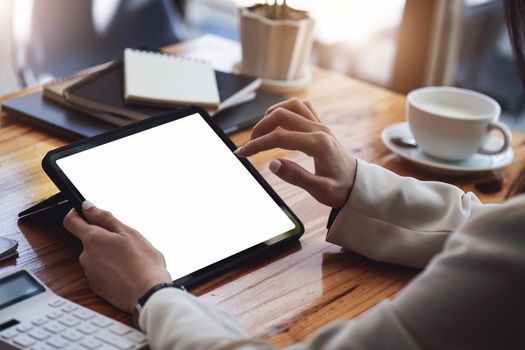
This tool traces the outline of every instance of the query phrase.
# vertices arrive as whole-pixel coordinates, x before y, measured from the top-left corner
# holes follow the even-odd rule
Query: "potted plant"
[[[279,5],[276,0],[271,4],[258,4],[248,7],[239,9],[240,31],[242,55],[241,71],[262,78],[264,85],[264,80],[283,81],[296,81],[304,78],[306,65],[311,51],[313,39],[314,21],[307,12],[292,8],[284,2]]]

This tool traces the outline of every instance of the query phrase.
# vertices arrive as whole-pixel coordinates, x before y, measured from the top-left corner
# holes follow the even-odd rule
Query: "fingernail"
[[[272,171],[275,175],[278,172],[281,167],[282,163],[280,160],[274,159],[270,162],[269,167],[270,171]]]
[[[87,200],[82,203],[82,210],[84,211],[88,211],[94,207],[95,207],[94,204]]]
[[[243,149],[245,147],[242,146],[240,147],[238,147],[234,152],[235,154],[239,154]]]

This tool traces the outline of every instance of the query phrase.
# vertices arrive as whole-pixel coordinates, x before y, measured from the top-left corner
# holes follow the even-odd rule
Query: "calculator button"
[[[55,348],[62,348],[66,347],[69,343],[69,342],[62,338],[58,337],[54,337],[50,339],[47,342],[45,342]]]
[[[34,344],[35,344],[36,341],[33,339],[27,336],[22,334],[14,338],[13,341],[14,343],[23,347],[28,347]]]
[[[44,343],[37,343],[31,347],[31,350],[54,350],[56,349]]]
[[[100,317],[98,317],[91,321],[91,323],[98,327],[103,328],[105,328],[109,326],[114,323],[112,321],[106,318]]]
[[[64,325],[69,327],[73,327],[79,324],[80,324],[80,320],[69,315],[66,316],[58,320],[58,322]]]
[[[50,319],[56,319],[62,316],[62,313],[56,310],[54,310],[50,312],[47,315],[47,317]]]
[[[63,350],[86,350],[86,348],[77,344],[70,344]],[[112,350],[114,350],[113,348]]]
[[[20,333],[13,328],[5,330],[1,333],[1,337],[5,339],[11,339],[15,337]]]
[[[22,324],[16,327],[16,329],[20,332],[24,333],[29,331],[30,330],[34,327],[29,324]]]
[[[114,347],[114,346],[103,343],[101,347],[99,348],[96,349],[98,350],[116,350],[118,349]],[[87,349],[82,349],[85,350]]]
[[[86,348],[91,349],[95,349],[99,348],[102,344],[101,342],[91,338],[89,338],[80,342],[80,345],[84,346]]]
[[[45,318],[43,317],[39,317],[35,319],[32,322],[33,325],[37,326],[41,326],[47,323],[49,321]]]
[[[112,345],[120,349],[130,349],[134,347],[134,343],[126,339],[112,334],[105,331],[103,331],[95,335],[95,339],[96,338],[110,345]]]
[[[29,335],[30,336],[35,339],[41,341],[46,339],[50,337],[52,335],[45,330],[38,328],[30,332]]]
[[[114,334],[122,336],[127,334],[131,332],[131,330],[129,327],[122,325],[116,324],[112,326],[108,329],[108,330]]]
[[[70,313],[78,309],[78,307],[76,305],[72,304],[68,304],[60,309],[66,313]]]
[[[95,317],[95,313],[92,312],[84,309],[80,309],[80,310],[75,311],[73,315],[78,318],[82,320],[89,320]]]
[[[136,343],[142,343],[146,342],[147,339],[145,335],[142,333],[134,331],[133,333],[127,336],[127,340],[128,339]]]
[[[62,333],[62,337],[63,337],[66,339],[74,342],[79,340],[83,338],[83,335],[77,331],[72,329],[69,329]]]
[[[97,332],[98,330],[99,329],[90,324],[86,323],[79,325],[76,329],[81,332],[87,335],[90,335]]]
[[[65,301],[61,299],[56,299],[49,303],[50,306],[55,307],[59,307],[63,305],[64,303],[65,305]]]
[[[44,326],[44,329],[52,333],[56,334],[60,333],[65,330],[65,327],[57,323],[51,323],[49,324]]]

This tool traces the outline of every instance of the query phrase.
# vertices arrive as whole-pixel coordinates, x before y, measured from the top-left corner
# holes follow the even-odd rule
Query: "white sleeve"
[[[424,267],[433,256],[442,249],[443,245],[449,234],[465,222],[477,211],[490,208],[495,205],[482,205],[473,193],[465,193],[455,186],[440,182],[422,181],[409,177],[402,177],[384,168],[358,160],[355,182],[348,201],[338,214],[327,235],[327,241],[336,244],[374,260],[414,267]]]
[[[451,236],[442,252],[436,256],[423,272],[401,291],[393,301],[387,300],[376,306],[356,319],[335,322],[326,326],[305,342],[290,346],[287,350],[299,350],[322,349],[326,350],[361,349],[467,349],[522,348],[525,343],[525,320],[523,316],[525,288],[525,195],[502,206],[478,216]],[[200,349],[245,350],[274,349],[270,344],[249,339],[240,326],[233,318],[181,291],[164,289],[154,294],[146,304],[140,318],[140,326],[147,334],[152,350]]]
[[[246,339],[247,335],[244,330],[234,318],[199,300],[192,295],[175,288],[165,288],[153,294],[144,306],[139,318],[139,327],[146,332],[151,349],[165,350],[179,349],[183,350],[218,349],[225,345],[237,340]]]
[[[391,304],[395,312],[408,331],[422,348],[447,349],[523,349],[525,342],[525,319],[523,315],[525,308],[524,296],[525,292],[525,196],[519,196],[492,210],[477,214],[457,232],[453,233],[445,245],[443,252],[437,255],[417,278],[397,296]]]

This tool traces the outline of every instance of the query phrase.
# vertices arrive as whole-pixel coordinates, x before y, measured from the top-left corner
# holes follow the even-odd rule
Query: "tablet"
[[[300,221],[251,164],[247,159],[237,157],[233,152],[237,148],[205,112],[197,107],[181,111],[162,115],[51,151],[45,157],[42,163],[44,171],[81,213],[81,202],[87,199],[98,207],[112,212],[120,221],[137,230],[160,251],[164,254],[168,270],[176,284],[187,286],[221,272],[260,251],[299,238],[304,230]]]

